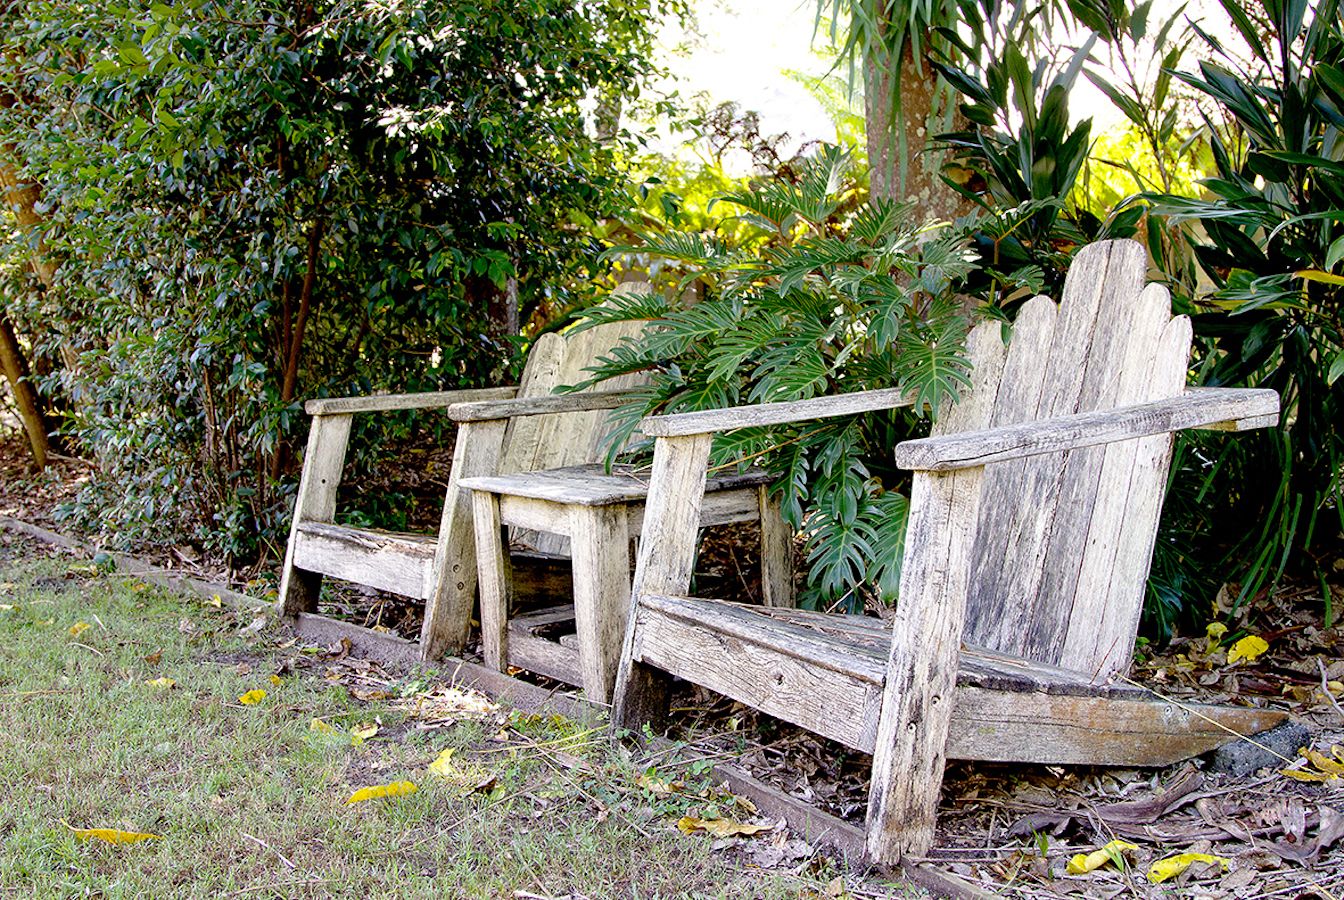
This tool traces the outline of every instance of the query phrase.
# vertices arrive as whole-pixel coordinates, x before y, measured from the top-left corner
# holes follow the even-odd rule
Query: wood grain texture
[[[768,485],[763,484],[757,488],[758,515],[761,529],[761,559],[762,601],[765,606],[777,608],[792,608],[796,603],[793,560],[794,556],[794,532],[783,517],[779,502],[772,494]]]
[[[1278,396],[1274,390],[1219,388],[1187,393],[1167,399],[1092,412],[1069,415],[971,433],[952,434],[898,443],[895,458],[899,467],[921,471],[944,472],[1152,436],[1236,421],[1278,415]]]
[[[317,416],[312,423],[293,514],[277,602],[278,614],[291,617],[301,612],[311,612],[317,609],[322,574],[298,568],[295,555],[299,525],[305,521],[332,522],[336,507],[336,499],[353,418],[348,414]]]
[[[462,422],[495,419],[505,419],[577,412],[610,411],[630,401],[635,394],[631,389],[595,391],[590,393],[582,393],[526,397],[455,404],[447,408],[447,415],[455,421]]]
[[[892,388],[833,395],[819,398],[650,417],[643,420],[639,429],[649,436],[664,437],[704,434],[741,428],[795,422],[909,406],[913,401],[905,391]]]
[[[680,595],[688,592],[698,541],[698,523],[712,438],[705,433],[686,437],[657,439],[644,527],[632,585],[633,599],[649,593]],[[635,729],[646,723],[658,725],[666,715],[669,677],[665,674],[634,657],[632,641],[638,604],[632,601],[624,637],[621,659],[613,692],[613,722],[620,727]]]
[[[309,415],[318,416],[342,414],[446,408],[453,404],[480,401],[502,400],[512,397],[518,392],[516,387],[467,389],[439,392],[425,392],[405,394],[387,394],[356,397],[310,399],[305,405],[305,410]]]
[[[1106,445],[1093,486],[1089,515],[1056,532],[1048,555],[1060,561],[1045,570],[1041,590],[1049,596],[1073,598],[1068,615],[1053,619],[1051,632],[1043,637],[1043,646],[1055,648],[1060,665],[1106,676],[1128,668],[1132,654],[1173,441],[1169,433]],[[1169,294],[1161,285],[1151,285],[1140,296],[1131,323],[1127,354],[1117,374],[1119,396],[1138,401],[1180,396],[1184,390],[1191,336],[1188,318],[1171,319]],[[1142,557],[1132,551],[1142,546]]]
[[[298,569],[314,572],[419,600],[425,600],[432,587],[435,540],[429,537],[339,526],[316,522],[299,522],[294,534],[293,562]]]
[[[439,529],[433,570],[431,595],[427,601],[420,639],[422,658],[428,663],[446,652],[458,653],[467,639],[475,597],[477,570],[470,492],[460,488],[461,479],[496,471],[503,446],[506,423],[496,420],[487,422],[465,423],[459,429]]]
[[[852,633],[812,627],[816,620],[833,617],[799,610],[774,610],[713,600],[646,595],[641,598],[634,641],[636,655],[647,664],[663,667],[744,703],[823,734],[863,752],[873,753],[877,744],[877,722],[889,640],[878,646],[862,637],[891,634],[880,624],[861,623]],[[947,739],[947,758],[987,761],[1129,766],[1163,766],[1210,751],[1242,734],[1253,735],[1286,721],[1286,714],[1274,710],[1177,704],[1128,685],[1090,685],[1068,670],[966,649],[958,675]],[[797,624],[809,620],[804,632]]]
[[[498,671],[505,671],[509,653],[508,616],[511,601],[511,565],[505,544],[498,499],[494,495],[477,492],[472,494],[473,517],[478,579],[482,653],[486,665]]]
[[[462,486],[470,490],[483,490],[514,497],[524,497],[571,505],[594,506],[640,502],[648,495],[652,472],[625,465],[615,465],[609,473],[598,463],[505,475],[475,477],[463,481]],[[756,486],[770,483],[771,475],[763,470],[755,469],[740,473],[727,473],[710,477],[704,480],[704,491],[708,493],[751,488],[753,497]]]
[[[913,485],[899,602],[896,609],[876,743],[867,820],[868,848],[874,860],[895,863],[905,854],[925,855],[932,846],[967,605],[967,589],[983,482],[981,469],[971,469],[948,475],[917,473]]]
[[[808,729],[853,747],[873,747],[881,698],[882,662],[862,655],[845,655],[843,647],[779,625],[763,628],[763,621],[746,610],[739,616],[718,606],[697,607],[687,599],[642,595],[633,627],[632,661],[656,671],[672,673],[782,719],[804,725]]]
[[[630,600],[629,533],[625,505],[572,508],[571,544],[573,553],[575,618],[584,691],[588,699],[609,704],[619,662],[623,635]]]

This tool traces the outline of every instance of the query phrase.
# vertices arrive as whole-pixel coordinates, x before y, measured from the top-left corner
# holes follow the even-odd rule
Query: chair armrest
[[[1278,392],[1263,389],[1193,388],[1181,396],[1165,400],[990,429],[901,442],[895,449],[895,463],[902,468],[927,471],[947,471],[978,467],[990,463],[1196,428],[1241,431],[1268,426],[1278,422],[1279,402]]]
[[[461,402],[498,400],[512,397],[517,393],[518,387],[500,387],[498,388],[464,389],[451,391],[372,395],[359,397],[325,398],[310,400],[305,405],[306,412],[313,416],[403,410],[443,408]]]
[[[640,429],[644,434],[654,437],[676,437],[732,430],[746,427],[782,424],[888,409],[912,405],[913,399],[904,391],[895,388],[855,392],[795,401],[762,404],[648,417],[641,422]]]
[[[448,408],[448,416],[456,422],[476,422],[546,414],[609,410],[621,406],[640,393],[634,389],[614,390],[474,402],[456,403]]]

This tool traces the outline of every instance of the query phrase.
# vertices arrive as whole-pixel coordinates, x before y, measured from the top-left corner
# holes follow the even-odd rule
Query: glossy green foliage
[[[1235,28],[1240,49],[1201,31],[1206,58],[1176,75],[1215,105],[1229,128],[1210,128],[1216,174],[1204,181],[1205,197],[1149,194],[1154,214],[1150,231],[1178,235],[1191,250],[1199,272],[1180,265],[1180,258],[1159,256],[1182,303],[1193,308],[1202,383],[1276,388],[1283,399],[1283,427],[1234,439],[1188,438],[1180,450],[1186,466],[1177,483],[1189,501],[1172,507],[1180,516],[1168,522],[1174,535],[1209,534],[1209,544],[1167,564],[1174,578],[1198,578],[1187,566],[1191,558],[1207,560],[1215,578],[1226,580],[1229,568],[1242,583],[1240,600],[1252,597],[1294,563],[1325,578],[1344,529],[1344,501],[1340,473],[1344,455],[1344,330],[1340,327],[1344,300],[1344,137],[1344,38],[1338,1],[1273,0],[1243,5],[1224,0],[1222,8]],[[1169,238],[1153,239],[1154,247],[1171,243]]]
[[[973,241],[980,254],[980,270],[969,287],[974,294],[1009,316],[1023,300],[1042,291],[1057,296],[1074,251],[1085,242],[1131,235],[1138,212],[1124,212],[1105,222],[1070,201],[1090,151],[1091,119],[1070,122],[1069,98],[1094,44],[1091,39],[1057,66],[1047,58],[1033,60],[1030,50],[1038,38],[1029,19],[1015,24],[1006,32],[990,21],[972,17],[966,26],[970,39],[947,29],[946,40],[959,45],[960,58],[983,62],[957,63],[950,56],[932,64],[957,91],[966,128],[938,136],[939,145],[947,149],[953,162],[943,179],[978,208]]]
[[[649,233],[637,251],[684,265],[706,290],[704,300],[689,306],[655,294],[588,310],[589,322],[640,318],[654,323],[642,340],[622,346],[599,366],[594,380],[635,370],[651,377],[639,400],[619,411],[625,428],[616,437],[619,445],[644,415],[811,398],[819,395],[900,386],[917,397],[914,409],[780,427],[743,429],[720,437],[714,451],[715,465],[760,464],[780,475],[785,516],[806,534],[810,572],[808,597],[813,604],[859,606],[863,584],[891,598],[898,587],[906,507],[901,476],[890,463],[894,442],[925,432],[930,413],[953,401],[968,384],[964,347],[971,317],[957,292],[974,266],[965,241],[952,230],[915,231],[910,207],[883,200],[864,204],[850,177],[847,155],[828,147],[801,172],[798,182],[769,181],[721,198],[753,232],[747,241],[694,232]]]
[[[647,54],[658,9],[632,1],[513,0],[274,4],[261,0],[220,0],[126,5],[77,1],[15,6],[0,28],[8,67],[1,78],[19,102],[0,111],[0,132],[44,191],[49,251],[62,262],[58,286],[30,318],[83,356],[66,374],[79,416],[70,426],[101,459],[99,478],[83,496],[81,511],[125,539],[197,537],[233,558],[252,559],[275,544],[303,436],[302,397],[384,390],[442,389],[504,380],[519,349],[503,324],[516,303],[523,322],[589,301],[598,250],[587,226],[627,203],[620,158],[634,138],[615,127],[615,112],[638,96],[652,70]],[[412,420],[385,417],[360,423],[359,454]]]

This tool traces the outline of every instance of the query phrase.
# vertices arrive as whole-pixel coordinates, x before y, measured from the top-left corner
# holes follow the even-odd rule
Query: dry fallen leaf
[[[71,637],[77,637],[86,630],[91,627],[89,623],[81,621],[71,626],[68,630],[68,632]]]
[[[376,724],[365,724],[357,726],[351,730],[351,742],[353,746],[360,746],[368,739],[376,735],[379,729]]]
[[[143,842],[141,841],[162,839],[161,835],[149,833],[131,832],[116,829],[100,828],[81,829],[75,828],[62,820],[62,824],[81,840],[96,840],[116,845]]]
[[[1263,638],[1253,635],[1249,635],[1236,642],[1228,651],[1227,660],[1229,665],[1243,659],[1249,662],[1253,662],[1269,648],[1268,644]]]
[[[173,679],[166,677],[157,678],[145,681],[145,684],[151,686],[163,689],[171,689],[177,684]]]
[[[1066,873],[1076,875],[1090,873],[1109,862],[1113,862],[1119,859],[1124,852],[1137,849],[1137,845],[1123,840],[1113,840],[1099,849],[1088,854],[1077,854],[1067,863]]]
[[[340,731],[328,723],[318,718],[313,718],[310,723],[310,732],[331,735],[339,735]]]
[[[762,825],[748,824],[729,819],[703,819],[691,816],[683,816],[676,823],[679,830],[688,835],[698,832],[704,832],[719,838],[735,836],[749,836],[770,831],[776,827],[772,824]]]
[[[1306,747],[1299,749],[1299,754],[1307,760],[1311,768],[1281,770],[1283,775],[1300,781],[1311,782],[1335,782],[1344,776],[1344,751],[1338,746],[1331,746],[1331,757]]]
[[[244,705],[255,705],[261,702],[267,695],[267,691],[260,689],[253,689],[238,697],[238,702]]]
[[[409,781],[399,781],[383,785],[370,786],[356,790],[346,802],[349,805],[373,799],[402,796],[414,793],[419,789],[414,783]]]
[[[662,795],[670,795],[681,790],[683,786],[678,783],[671,783],[646,773],[636,777],[636,785],[655,794]]]
[[[1150,866],[1147,875],[1149,881],[1155,884],[1160,883],[1181,874],[1194,863],[1219,864],[1225,873],[1230,865],[1230,859],[1205,853],[1191,852],[1186,852],[1157,861]]]

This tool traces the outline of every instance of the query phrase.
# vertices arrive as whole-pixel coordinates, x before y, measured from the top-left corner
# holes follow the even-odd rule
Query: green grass
[[[328,679],[329,664],[270,629],[246,631],[252,615],[209,606],[16,545],[0,546],[0,646],[0,895],[28,897],[415,897],[514,898],[517,892],[548,897],[807,897],[839,873],[825,859],[814,859],[797,874],[766,873],[711,850],[711,839],[677,832],[677,815],[745,814],[728,796],[659,796],[636,784],[639,766],[597,726],[503,710],[428,731],[396,703],[436,686],[426,676],[388,686],[389,697],[366,703],[351,696],[358,681]],[[73,828],[113,828],[161,835],[162,839],[120,846],[78,839]],[[346,805],[356,787],[410,779],[420,790],[407,796]],[[426,766],[445,748],[456,747],[450,778],[429,774]],[[353,747],[347,731],[360,723],[378,723],[379,734]],[[241,706],[238,696],[256,687],[268,691],[261,704]],[[343,732],[333,737],[309,730],[317,717]],[[168,691],[145,683],[160,676],[177,681]],[[68,630],[82,621],[90,626],[74,637]],[[271,674],[293,665],[274,685]]]

